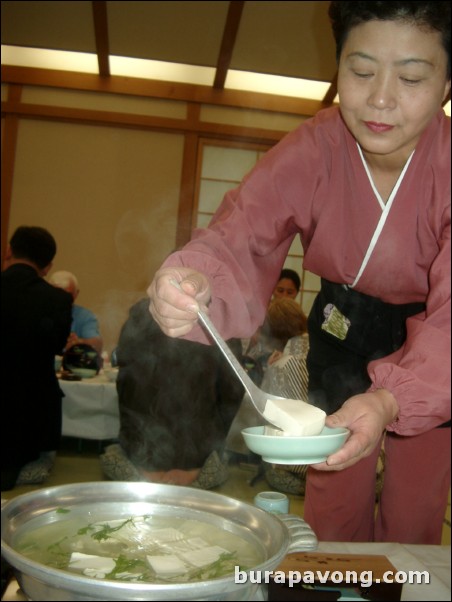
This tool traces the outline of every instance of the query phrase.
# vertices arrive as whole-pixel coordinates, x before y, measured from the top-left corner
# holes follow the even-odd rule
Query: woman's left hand
[[[352,465],[370,454],[379,442],[385,427],[396,418],[399,408],[393,395],[385,389],[379,389],[375,391],[356,395],[348,399],[340,409],[326,418],[326,426],[333,428],[340,427],[346,427],[351,431],[351,435],[342,448],[327,458],[326,462],[314,465],[314,469],[326,471],[339,471]]]

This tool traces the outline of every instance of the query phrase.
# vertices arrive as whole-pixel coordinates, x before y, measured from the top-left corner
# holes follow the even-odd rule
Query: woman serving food
[[[384,2],[331,2],[330,15],[337,44],[339,106],[324,110],[289,134],[264,156],[236,190],[228,192],[208,228],[196,231],[185,248],[167,258],[148,289],[151,313],[166,335],[208,342],[197,321],[197,309],[207,307],[212,320],[224,338],[250,336],[263,321],[270,296],[294,237],[300,235],[304,251],[304,268],[322,277],[322,287],[309,318],[310,347],[308,361],[310,401],[328,412],[327,425],[347,427],[352,433],[343,448],[309,470],[304,515],[321,540],[390,542],[439,544],[450,483],[450,209],[450,121],[441,108],[450,91],[450,5],[446,2]],[[385,479],[379,511],[374,519],[376,465],[384,433],[386,458]],[[170,284],[176,279],[183,291]]]

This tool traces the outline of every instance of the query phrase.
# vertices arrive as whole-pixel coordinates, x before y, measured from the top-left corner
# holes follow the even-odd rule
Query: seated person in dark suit
[[[119,372],[117,382],[120,416],[119,445],[110,446],[101,458],[104,474],[115,480],[142,480],[210,488],[220,485],[227,477],[227,465],[222,459],[225,438],[243,396],[243,387],[217,347],[167,337],[150,316],[146,297],[131,308],[129,317],[122,329],[116,351]],[[239,339],[228,341],[235,354],[240,355],[241,345]]]
[[[50,269],[56,252],[56,244],[52,235],[44,228],[23,226],[15,231],[7,248],[1,280],[1,305],[2,357],[1,361],[2,419],[2,490],[9,490],[17,484],[42,482],[48,475],[61,438],[62,408],[62,394],[54,368],[54,356],[61,353],[70,332],[72,304],[72,298],[68,293],[49,284],[43,279]]]

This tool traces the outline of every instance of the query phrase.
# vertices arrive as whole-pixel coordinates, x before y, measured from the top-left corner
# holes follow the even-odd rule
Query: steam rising
[[[213,450],[221,450],[231,423],[243,397],[243,388],[219,350],[215,347],[165,336],[148,312],[148,299],[143,299],[132,308],[128,319],[122,330],[118,347],[118,360],[120,368],[117,385],[118,389],[121,427],[120,432],[120,443],[133,463],[149,471],[199,468]],[[235,342],[240,350],[240,341]]]

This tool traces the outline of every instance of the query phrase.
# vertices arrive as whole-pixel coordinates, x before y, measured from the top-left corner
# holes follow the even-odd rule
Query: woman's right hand
[[[173,338],[182,336],[188,333],[197,322],[197,315],[200,308],[205,309],[210,300],[211,292],[209,282],[205,275],[190,268],[180,267],[168,267],[158,271],[155,276],[147,291],[150,301],[149,311],[164,333]]]

